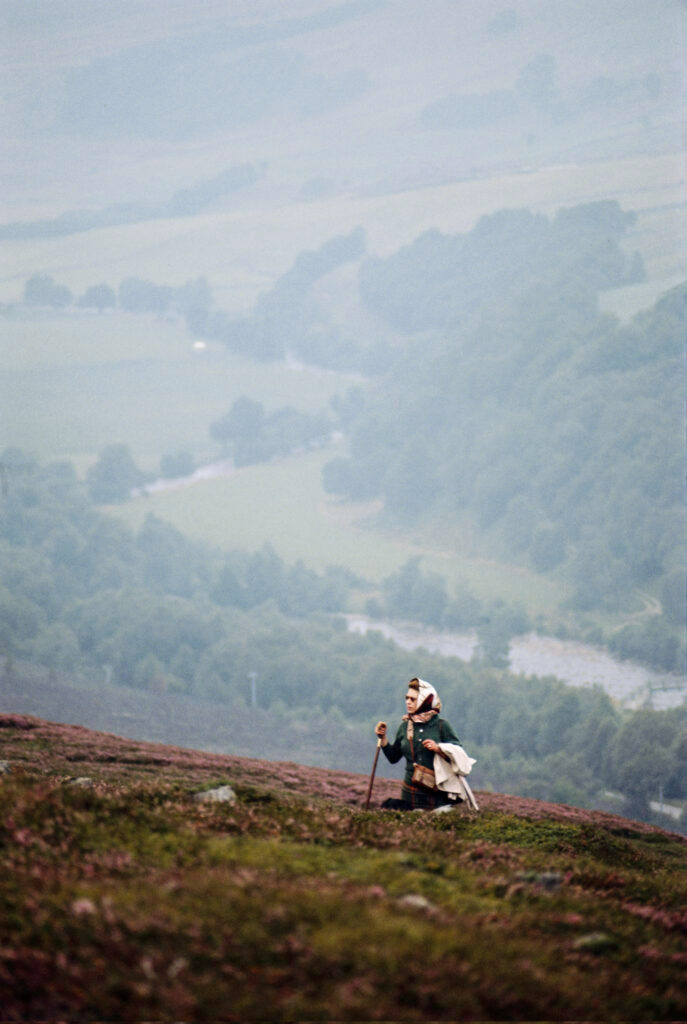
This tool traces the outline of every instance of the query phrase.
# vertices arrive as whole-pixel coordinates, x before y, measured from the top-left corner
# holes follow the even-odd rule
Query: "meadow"
[[[102,313],[25,313],[23,309],[1,319],[0,380],[4,444],[19,447],[43,459],[71,458],[80,470],[88,466],[108,443],[126,443],[142,469],[154,472],[162,455],[179,450],[190,451],[199,462],[219,458],[219,449],[208,434],[210,423],[224,415],[240,395],[249,395],[270,410],[291,405],[302,411],[317,412],[326,407],[330,396],[351,386],[349,378],[315,369],[300,370],[274,364],[258,364],[229,353],[223,346],[211,343],[199,351],[181,321],[114,312]]]
[[[174,525],[185,534],[227,550],[237,549],[254,550],[269,542],[289,564],[301,559],[307,566],[321,571],[329,565],[342,565],[366,579],[379,582],[411,558],[420,555],[424,571],[435,571],[447,579],[449,586],[466,585],[480,598],[500,597],[507,601],[524,603],[531,615],[546,615],[567,596],[565,584],[512,565],[489,560],[472,550],[468,532],[454,531],[453,542],[442,548],[432,538],[415,536],[412,530],[389,530],[377,522],[378,503],[343,503],[322,491],[321,466],[338,452],[335,446],[322,451],[299,454],[274,463],[243,467],[227,476],[153,494],[108,509],[136,529],[150,512]]]
[[[344,392],[355,381],[350,376],[313,368],[257,363],[229,353],[223,346],[211,343],[198,351],[181,320],[116,313],[17,311],[1,320],[0,372],[5,444],[23,449],[44,461],[69,458],[83,474],[105,446],[114,442],[127,444],[140,468],[155,474],[162,455],[179,450],[191,451],[199,464],[217,460],[222,453],[208,433],[209,424],[226,413],[235,399],[246,393],[270,410],[289,404],[309,413],[326,409],[331,395]],[[322,490],[321,467],[342,450],[334,444],[324,450],[296,454],[276,462],[241,468],[230,476],[200,481],[189,487],[158,492],[109,509],[136,529],[151,511],[190,536],[226,550],[255,550],[269,542],[286,562],[302,561],[318,571],[329,565],[342,565],[376,583],[416,555],[422,556],[424,570],[440,572],[451,586],[466,585],[482,598],[500,596],[509,601],[521,601],[532,615],[546,614],[566,597],[566,586],[515,566],[492,562],[473,551],[469,531],[455,530],[448,545],[410,531],[390,531],[379,526],[376,504],[344,504]]]
[[[220,308],[245,313],[263,290],[288,269],[299,252],[320,247],[327,240],[360,225],[366,229],[369,253],[384,257],[410,243],[421,233],[437,227],[444,233],[468,232],[481,217],[500,209],[525,208],[549,214],[560,207],[616,198],[624,208],[638,213],[639,221],[627,244],[643,252],[649,277],[663,280],[681,272],[681,230],[685,220],[684,175],[678,155],[667,153],[605,160],[586,164],[571,163],[480,175],[463,180],[390,189],[370,195],[361,190],[307,202],[283,196],[264,204],[253,200],[197,217],[153,221],[86,232],[78,236],[78,245],[73,236],[2,243],[6,272],[0,276],[0,301],[17,301],[25,280],[37,271],[47,272],[79,294],[88,286],[105,281],[116,287],[124,278],[133,277],[174,285],[199,276],[206,276]]]

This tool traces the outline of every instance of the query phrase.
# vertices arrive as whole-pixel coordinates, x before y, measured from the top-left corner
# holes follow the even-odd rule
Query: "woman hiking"
[[[382,749],[388,761],[394,765],[404,756],[406,764],[400,800],[391,798],[383,802],[382,808],[404,810],[435,810],[442,807],[455,806],[456,800],[468,800],[472,793],[461,777],[469,772],[474,761],[466,755],[452,726],[447,720],[440,717],[441,701],[435,688],[424,680],[415,677],[409,681],[405,696],[406,712],[392,743],[388,741],[386,721],[379,721],[374,730],[381,741]]]

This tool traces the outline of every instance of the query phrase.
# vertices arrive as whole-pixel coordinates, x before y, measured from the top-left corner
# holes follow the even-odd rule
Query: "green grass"
[[[74,315],[18,315],[0,320],[0,401],[3,411],[3,444],[18,446],[44,460],[71,457],[80,468],[94,459],[106,444],[123,441],[143,468],[154,470],[163,454],[186,449],[204,461],[219,457],[219,451],[207,432],[212,421],[227,413],[234,400],[245,393],[271,409],[290,404],[306,412],[326,409],[330,396],[351,386],[348,377],[316,370],[297,371],[273,364],[263,365],[232,355],[221,345],[209,345],[203,352],[193,349],[193,340],[180,322],[113,313]]]
[[[472,556],[459,543],[445,548],[413,538],[411,533],[376,530],[368,521],[377,505],[346,505],[326,494],[322,489],[321,468],[338,451],[333,449],[294,456],[278,462],[241,468],[229,477],[201,482],[188,488],[160,493],[109,508],[111,512],[136,529],[150,512],[170,522],[187,535],[223,548],[255,550],[268,541],[289,564],[301,558],[307,565],[320,571],[330,565],[342,565],[377,583],[414,556],[422,556],[422,568],[445,576],[450,586],[466,583],[479,597],[500,596],[510,601],[520,600],[533,615],[549,613],[567,594],[564,585],[518,567]]]

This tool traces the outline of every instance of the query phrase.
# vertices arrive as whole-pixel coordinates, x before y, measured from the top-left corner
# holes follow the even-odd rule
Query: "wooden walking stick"
[[[382,737],[379,737],[377,742],[374,760],[367,793],[364,809],[368,810],[377,764],[379,756],[379,752],[382,745]]]

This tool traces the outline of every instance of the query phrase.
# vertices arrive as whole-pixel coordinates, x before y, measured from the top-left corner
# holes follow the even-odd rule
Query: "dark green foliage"
[[[668,624],[663,617],[653,616],[640,623],[626,625],[609,638],[608,645],[611,650],[622,658],[632,659],[654,665],[668,672],[684,673],[684,648],[680,641],[685,629],[677,631]]]
[[[537,571],[562,573],[573,583],[572,607],[582,610],[605,605],[613,611],[627,607],[634,587],[651,586],[683,565],[683,404],[680,365],[687,322],[687,287],[677,287],[625,327],[599,312],[598,290],[634,280],[642,269],[621,250],[622,237],[633,218],[612,201],[560,210],[552,220],[524,211],[505,211],[483,219],[468,235],[446,236],[431,231],[386,260],[369,260],[361,267],[360,288],[364,300],[409,339],[380,387],[367,392],[365,404],[349,422],[350,456],[327,466],[324,480],[329,491],[352,497],[384,497],[386,514],[399,519],[440,519],[448,507],[472,519],[507,556],[527,559]],[[656,665],[675,664],[672,654],[663,651]]]
[[[118,203],[99,210],[78,210],[68,211],[54,218],[35,221],[14,222],[0,225],[0,239],[20,239],[61,237],[89,231],[173,217],[192,216],[211,206],[233,192],[255,183],[264,173],[266,167],[247,164],[231,167],[212,178],[177,192],[168,200],[156,203]]]
[[[443,579],[434,573],[422,574],[420,567],[420,557],[414,557],[383,582],[386,613],[392,617],[422,622],[436,626],[442,625],[448,599]]]
[[[160,461],[160,472],[161,476],[168,478],[182,477],[191,475],[196,468],[195,461],[193,455],[186,451],[178,451],[163,456]]]
[[[91,497],[96,504],[106,504],[127,500],[133,489],[142,485],[149,478],[136,465],[127,446],[123,444],[111,444],[102,451],[98,460],[87,472],[87,482]]]
[[[492,666],[504,663],[511,637],[532,627],[522,609],[499,602],[483,604],[464,588],[451,598],[442,580],[411,560],[383,583],[378,613],[477,629],[483,659],[470,664],[421,652],[409,655],[374,633],[360,638],[325,614],[345,610],[349,590],[366,584],[340,570],[317,574],[300,563],[288,567],[269,546],[252,553],[222,554],[191,542],[170,525],[149,515],[137,534],[95,510],[69,463],[39,467],[16,452],[5,452],[9,490],[0,507],[1,637],[4,652],[14,659],[3,675],[9,686],[19,660],[85,679],[105,679],[116,687],[217,701],[239,713],[248,700],[248,678],[256,673],[259,709],[274,716],[265,727],[279,729],[288,722],[290,750],[303,745],[318,762],[351,766],[367,747],[372,720],[399,718],[404,681],[419,672],[438,687],[447,714],[477,762],[481,779],[495,787],[569,803],[591,803],[603,786],[617,788],[632,774],[637,743],[615,742],[624,719],[601,691],[573,690],[553,680],[514,678]],[[646,712],[638,728],[646,731],[646,751],[661,743],[661,780],[667,796],[683,794],[684,739],[673,717],[670,735],[654,735],[655,712]],[[656,797],[657,775],[649,773],[648,792],[633,797],[637,814],[648,815],[646,799]],[[312,715],[326,715],[316,744],[309,733]]]
[[[285,407],[266,415],[262,403],[243,396],[236,400],[227,414],[210,425],[210,433],[226,450],[231,452],[236,466],[242,466],[284,456],[298,449],[319,444],[331,433],[332,423],[326,415],[303,413],[291,407]]]
[[[24,290],[24,301],[27,305],[36,306],[45,306],[57,308],[62,308],[70,305],[73,299],[72,293],[66,286],[57,284],[51,276],[44,274],[36,274],[26,282]]]
[[[322,328],[315,305],[310,300],[311,290],[318,280],[345,263],[360,258],[365,250],[365,234],[362,228],[356,228],[349,235],[336,237],[323,244],[318,251],[300,252],[291,268],[275,282],[272,288],[259,297],[250,316],[239,320],[230,320],[222,311],[216,311],[208,322],[206,333],[222,341],[230,348],[260,360],[278,360],[292,355],[313,363],[339,369],[359,369],[365,360],[355,339],[341,336],[330,324]],[[373,349],[368,357],[374,361],[380,358]]]
[[[153,312],[158,313],[166,312],[170,308],[175,290],[171,287],[133,278],[128,278],[119,285],[119,304],[122,309],[130,312],[143,313]]]
[[[683,627],[687,623],[686,602],[686,589],[687,579],[684,571],[678,570],[667,576],[662,584],[661,593],[661,598],[664,615],[672,625]]]
[[[83,308],[94,308],[101,312],[107,308],[114,308],[117,303],[117,296],[111,287],[105,283],[102,283],[97,285],[91,286],[79,297],[77,305]]]

